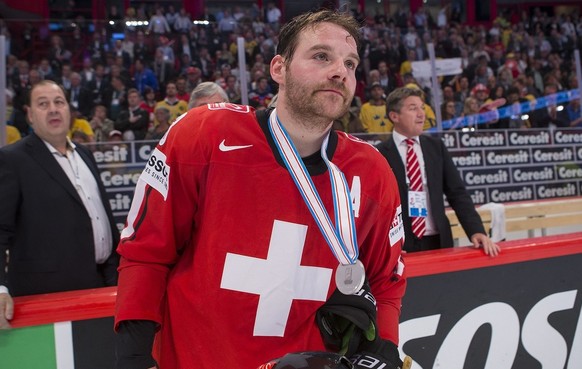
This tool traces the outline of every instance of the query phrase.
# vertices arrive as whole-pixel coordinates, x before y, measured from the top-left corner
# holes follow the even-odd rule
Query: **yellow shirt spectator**
[[[13,143],[21,139],[21,135],[17,128],[13,127],[14,126],[7,125],[6,128],[6,135],[7,133],[6,140],[6,144],[8,145]]]
[[[384,90],[379,82],[373,82],[370,89],[370,100],[362,105],[359,116],[363,129],[369,133],[388,133],[392,131],[393,125],[387,115],[385,101]]]
[[[161,107],[167,109],[170,113],[170,122],[173,123],[177,118],[188,110],[188,105],[185,101],[181,100],[176,100],[173,102],[169,102],[166,98],[165,100],[159,101],[156,105],[154,111]],[[157,126],[158,123],[157,120],[154,120],[154,126]]]
[[[85,134],[89,140],[89,141],[93,142],[94,133],[89,122],[87,120],[80,118],[76,118],[73,122],[70,129],[68,134],[68,138],[71,139],[73,135],[74,132],[79,131]]]

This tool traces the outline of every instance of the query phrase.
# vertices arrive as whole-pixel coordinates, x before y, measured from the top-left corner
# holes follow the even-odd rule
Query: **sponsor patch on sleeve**
[[[250,110],[249,106],[230,103],[226,103],[222,102],[223,103],[214,103],[208,104],[208,109],[211,110],[228,110],[240,113],[248,113]]]
[[[402,207],[400,204],[397,209],[389,231],[390,246],[394,246],[397,242],[404,239],[404,232],[402,216]]]
[[[151,154],[141,175],[140,179],[145,182],[161,194],[165,201],[168,193],[170,170],[170,166],[166,162],[166,155],[157,148]]]

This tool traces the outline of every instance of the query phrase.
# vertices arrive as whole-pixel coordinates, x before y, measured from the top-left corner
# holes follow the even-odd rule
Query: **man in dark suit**
[[[548,105],[531,112],[531,124],[532,128],[548,128],[550,127],[557,128],[570,127],[570,122],[559,112],[563,109],[563,105],[559,110],[557,104],[555,95],[558,91],[558,86],[553,83],[548,83],[544,88],[544,98],[548,100]]]
[[[71,75],[71,86],[69,94],[70,94],[69,99],[71,107],[72,106],[80,112],[83,117],[88,117],[92,108],[93,104],[93,94],[87,87],[82,85],[82,79],[80,74],[74,71]]]
[[[114,249],[118,242],[119,235],[95,161],[87,148],[75,145],[67,139],[70,121],[70,109],[63,89],[53,81],[45,80],[33,86],[31,91],[28,112],[28,119],[34,132],[17,143],[0,149],[0,328],[8,327],[13,313],[13,302],[11,296],[18,296],[111,286],[117,284],[117,273],[118,257]]]
[[[394,124],[394,131],[391,137],[376,147],[388,161],[396,177],[403,207],[402,212],[405,235],[404,251],[411,252],[442,248],[453,247],[452,234],[449,221],[445,214],[443,194],[456,213],[467,235],[475,247],[483,247],[486,254],[496,256],[500,249],[486,234],[480,218],[460,176],[446,148],[440,139],[422,135],[425,116],[421,91],[404,87],[396,89],[387,98],[386,106],[389,117]],[[407,157],[415,155],[419,170],[416,175],[407,169]],[[420,187],[415,189],[415,184]]]

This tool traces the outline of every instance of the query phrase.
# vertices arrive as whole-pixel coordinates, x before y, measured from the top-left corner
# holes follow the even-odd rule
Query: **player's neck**
[[[323,142],[330,130],[333,122],[329,122],[321,119],[317,120],[292,114],[291,115],[287,109],[277,107],[277,114],[281,123],[289,135],[295,147],[302,158],[306,157],[320,150]]]

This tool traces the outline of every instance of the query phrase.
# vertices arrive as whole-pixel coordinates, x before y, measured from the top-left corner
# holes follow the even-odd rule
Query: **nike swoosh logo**
[[[242,149],[248,148],[253,146],[252,144],[250,145],[232,146],[228,146],[225,144],[225,140],[224,140],[220,143],[219,147],[220,151],[225,152]]]

